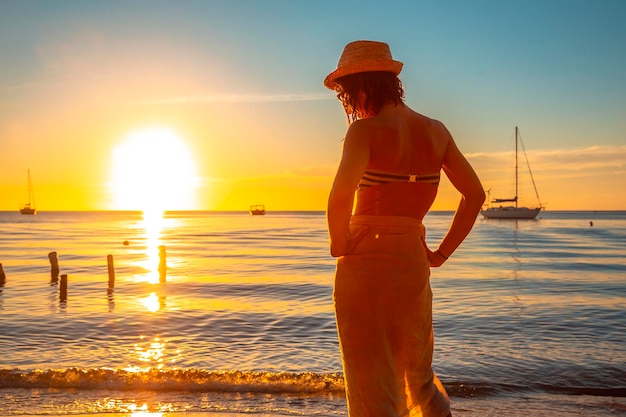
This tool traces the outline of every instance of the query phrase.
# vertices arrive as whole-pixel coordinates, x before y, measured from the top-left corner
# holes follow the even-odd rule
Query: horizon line
[[[108,212],[131,213],[143,213],[145,210],[117,209],[70,209],[48,210],[43,210],[37,209],[37,213],[74,212]],[[225,213],[248,213],[248,209],[234,209],[228,210],[206,209],[178,209],[176,210],[163,210],[163,213],[183,213],[202,212]],[[626,212],[626,209],[566,209],[548,210],[544,208],[541,212]],[[323,209],[278,209],[269,211],[267,213],[301,212],[315,212],[324,213],[327,211]],[[455,209],[433,209],[428,212],[455,212]],[[19,210],[0,209],[0,213],[10,213],[12,212],[19,213]]]

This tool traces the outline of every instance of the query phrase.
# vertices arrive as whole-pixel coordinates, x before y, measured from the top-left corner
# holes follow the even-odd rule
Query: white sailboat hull
[[[535,219],[542,207],[535,208],[519,207],[508,206],[510,207],[491,207],[485,210],[481,210],[481,214],[487,219]]]
[[[31,215],[35,215],[36,213],[36,209],[27,204],[27,205],[24,206],[20,208],[20,213],[22,214]]]

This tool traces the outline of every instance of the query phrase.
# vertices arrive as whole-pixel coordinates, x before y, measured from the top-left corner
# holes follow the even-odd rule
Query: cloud
[[[595,146],[586,148],[564,150],[550,151],[537,154],[538,163],[545,168],[550,168],[556,165],[566,170],[579,171],[614,168],[618,168],[626,166],[626,146]]]
[[[624,210],[626,198],[616,191],[622,189],[626,172],[626,145],[604,145],[570,149],[534,150],[527,152],[534,180],[543,204],[550,203],[550,209],[585,210],[589,209],[616,210]],[[475,153],[465,155],[476,171],[485,189],[494,190],[491,196],[506,197],[514,195],[514,152],[493,153]],[[519,195],[525,205],[534,200],[535,193],[523,153],[519,161]]]
[[[265,95],[243,94],[224,94],[191,96],[183,96],[160,99],[152,100],[144,100],[136,102],[136,104],[148,105],[187,104],[212,104],[216,103],[225,104],[250,103],[294,102],[309,101],[332,100],[336,98],[332,94],[324,93],[311,93],[307,94],[271,94]]]
[[[535,150],[526,152],[533,173],[558,173],[562,175],[569,173],[611,172],[626,169],[626,145],[620,146],[607,146],[595,146],[583,148],[542,150]],[[512,152],[499,152],[497,153],[478,153],[466,154],[467,158],[477,171],[501,173],[503,169],[507,169],[513,166],[514,156]],[[520,170],[527,170],[523,152],[519,158]]]

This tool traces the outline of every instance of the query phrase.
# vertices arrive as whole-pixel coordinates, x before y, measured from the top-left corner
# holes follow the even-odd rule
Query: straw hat
[[[364,72],[378,71],[391,72],[397,75],[401,72],[403,63],[392,59],[391,51],[388,44],[382,42],[362,40],[357,40],[346,45],[341,56],[336,70],[329,74],[324,80],[324,85],[331,90],[335,88],[335,81],[337,78],[352,74]]]

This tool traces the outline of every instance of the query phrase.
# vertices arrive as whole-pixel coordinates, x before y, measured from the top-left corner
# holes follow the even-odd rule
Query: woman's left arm
[[[333,258],[347,254],[349,242],[349,224],[353,209],[355,192],[358,184],[369,162],[370,150],[369,130],[367,120],[360,120],[352,123],[348,129],[344,143],[341,159],[328,200],[327,215],[328,228],[330,240],[330,251]]]

